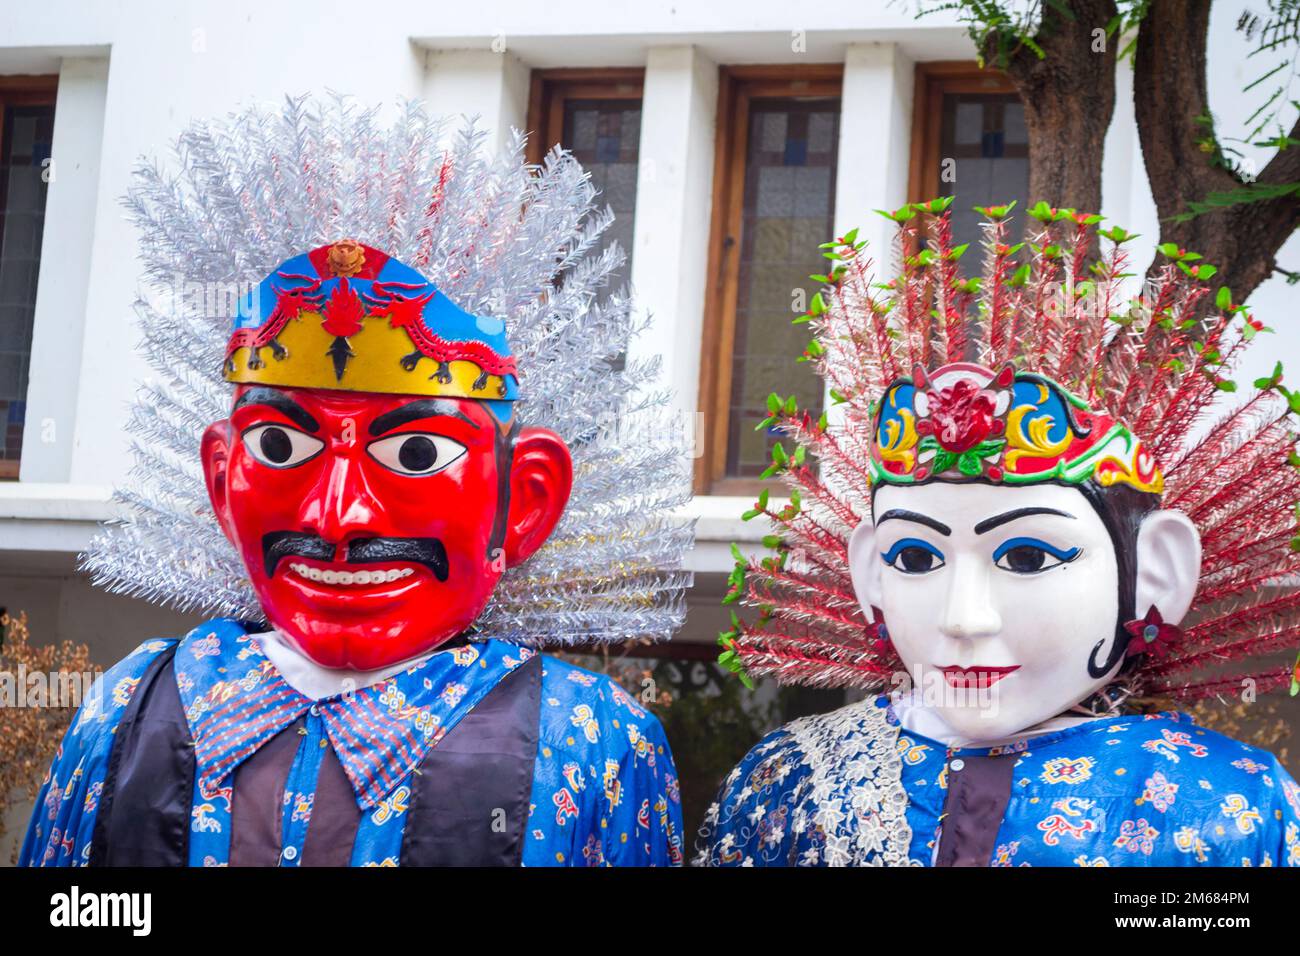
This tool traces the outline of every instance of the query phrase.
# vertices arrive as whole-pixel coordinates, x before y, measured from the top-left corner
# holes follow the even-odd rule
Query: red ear
[[[514,444],[510,478],[510,490],[504,546],[506,561],[512,567],[522,563],[542,546],[560,519],[572,488],[572,463],[568,448],[559,436],[548,430],[540,428],[525,428],[519,434]]]
[[[201,443],[201,460],[209,498],[219,523],[227,537],[232,539],[228,508],[227,471],[229,448],[230,422],[224,420],[212,424],[205,430]]]

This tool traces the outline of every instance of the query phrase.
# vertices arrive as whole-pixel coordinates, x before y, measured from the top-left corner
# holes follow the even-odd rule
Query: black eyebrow
[[[258,386],[250,389],[241,395],[234,404],[232,412],[247,405],[266,405],[280,412],[306,431],[315,432],[320,428],[319,422],[299,404],[283,392],[267,386]]]
[[[1055,509],[1043,507],[1028,507],[1009,511],[986,519],[974,525],[974,532],[978,535],[984,533],[1009,522],[1021,518],[1036,515],[1051,515],[1074,519],[1074,515]]]
[[[951,535],[951,529],[946,525],[928,516],[919,513],[901,509],[891,509],[882,514],[875,522],[877,527],[885,521],[896,519],[914,522],[927,526],[941,534],[947,536]]]
[[[369,426],[369,433],[373,436],[377,436],[410,422],[426,418],[438,416],[451,417],[460,420],[477,429],[479,425],[459,410],[455,403],[442,399],[425,399],[411,402],[378,416]]]

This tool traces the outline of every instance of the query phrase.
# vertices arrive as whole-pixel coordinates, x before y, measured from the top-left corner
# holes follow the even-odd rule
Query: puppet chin
[[[383,668],[431,653],[469,628],[486,602],[486,598],[469,600],[464,591],[458,594],[437,580],[425,569],[415,569],[390,581],[391,571],[335,571],[332,581],[316,581],[300,575],[293,562],[259,590],[270,623],[307,657],[322,667],[367,671]],[[371,579],[382,574],[382,582],[362,583],[356,579],[363,573]],[[350,572],[352,581],[341,578]]]

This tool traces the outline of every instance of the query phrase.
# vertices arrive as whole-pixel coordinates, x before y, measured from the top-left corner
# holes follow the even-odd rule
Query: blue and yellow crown
[[[518,397],[517,372],[501,319],[474,316],[459,308],[415,270],[380,251],[352,240],[343,240],[288,259],[241,300],[225,356],[225,379],[235,383],[512,401]]]

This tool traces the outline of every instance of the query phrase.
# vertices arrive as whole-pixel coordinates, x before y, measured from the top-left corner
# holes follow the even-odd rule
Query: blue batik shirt
[[[302,736],[284,792],[281,864],[294,866],[305,842],[323,748],[331,747],[349,781],[362,814],[351,855],[352,866],[395,866],[400,855],[413,774],[426,753],[505,677],[535,654],[534,650],[498,640],[484,640],[437,653],[369,687],[315,701],[290,687],[261,649],[258,639],[232,619],[215,619],[196,628],[178,643],[174,660],[176,683],[194,744],[196,763],[188,849],[190,866],[222,866],[230,859],[232,775],[240,764],[287,727],[302,720]],[[522,859],[524,866],[675,865],[682,861],[680,795],[671,753],[659,721],[612,680],[552,658],[543,657],[538,742]],[[22,866],[87,865],[116,727],[150,663],[176,641],[156,640],[146,642],[102,676],[73,720],[41,788],[20,856]]]
[[[989,861],[992,866],[1300,866],[1300,788],[1273,755],[1198,726],[1185,714],[1166,713],[1087,720],[1065,729],[994,748],[953,748],[903,729],[885,697],[793,722],[763,738],[725,779],[716,803],[709,808],[695,863],[703,865],[933,865],[943,830],[948,781],[971,757],[1014,755],[1010,794]]]

